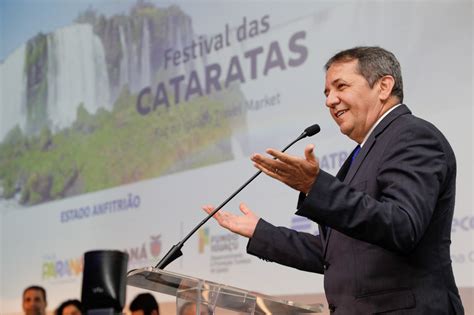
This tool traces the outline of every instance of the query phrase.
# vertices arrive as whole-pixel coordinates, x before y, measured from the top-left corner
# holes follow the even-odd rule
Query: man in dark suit
[[[456,169],[455,155],[445,137],[431,124],[412,115],[407,106],[403,104],[403,86],[399,63],[393,54],[379,47],[356,47],[337,54],[326,63],[326,105],[341,131],[358,144],[335,177],[320,169],[319,164],[313,153],[314,145],[307,145],[304,158],[292,156],[273,149],[266,150],[275,159],[256,154],[251,158],[256,167],[268,175],[301,192],[296,213],[319,223],[320,233],[316,236],[273,225],[259,218],[242,203],[240,207],[243,215],[237,216],[227,212],[218,212],[215,216],[220,225],[234,232],[250,238],[247,249],[248,253],[298,269],[324,274],[325,291],[331,314],[464,314],[463,308],[452,272],[450,256],[450,235],[454,208]],[[208,213],[213,210],[213,206],[204,206]]]

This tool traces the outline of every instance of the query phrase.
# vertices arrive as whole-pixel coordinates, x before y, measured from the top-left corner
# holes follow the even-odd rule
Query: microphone
[[[169,251],[158,263],[155,268],[159,269],[163,269],[170,263],[178,258],[182,255],[181,249],[186,241],[203,225],[216,213],[223,207],[260,174],[263,171],[259,171],[255,174],[241,186],[223,202],[216,208],[204,219],[196,226],[195,226],[191,232],[178,243],[173,246]],[[300,136],[299,136],[283,149],[282,152],[284,152],[291,146],[298,141],[306,137],[310,137],[320,132],[320,127],[318,124],[307,127]]]

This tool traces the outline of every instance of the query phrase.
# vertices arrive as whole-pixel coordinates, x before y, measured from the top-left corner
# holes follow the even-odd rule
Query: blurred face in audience
[[[46,302],[42,292],[40,290],[30,289],[25,292],[23,296],[23,304],[22,304],[25,315],[46,315]]]
[[[197,309],[196,304],[192,303],[185,305],[181,310],[180,315],[194,315],[198,314],[199,315],[197,312]],[[209,314],[208,310],[206,306],[201,306],[200,315],[208,315]]]
[[[63,309],[62,314],[63,315],[81,315],[81,311],[74,305],[70,304]]]

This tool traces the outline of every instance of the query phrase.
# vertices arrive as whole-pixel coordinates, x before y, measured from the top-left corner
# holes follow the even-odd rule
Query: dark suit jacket
[[[336,177],[321,170],[308,196],[300,195],[297,214],[308,218],[320,224],[320,234],[316,236],[272,225],[263,220],[259,221],[253,237],[248,243],[247,252],[262,258],[311,272],[324,273],[324,287],[330,310],[336,314],[375,314],[389,312],[393,314],[464,314],[463,309],[452,271],[450,256],[450,236],[454,208],[456,165],[454,153],[444,136],[431,124],[412,115],[406,106],[402,105],[392,111],[378,124],[351,165],[349,156]]]

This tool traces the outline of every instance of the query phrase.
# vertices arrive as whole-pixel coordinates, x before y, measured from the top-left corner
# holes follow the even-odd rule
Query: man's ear
[[[152,310],[151,315],[159,315],[159,310],[158,312],[155,308],[155,310]]]
[[[391,95],[395,82],[394,78],[390,75],[386,75],[379,79],[379,88],[380,90],[379,97],[381,101],[386,101]]]

